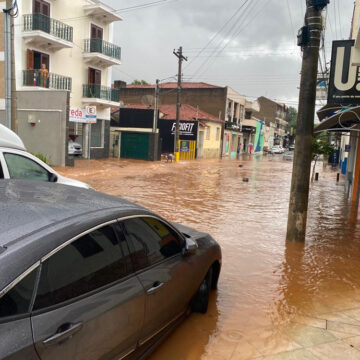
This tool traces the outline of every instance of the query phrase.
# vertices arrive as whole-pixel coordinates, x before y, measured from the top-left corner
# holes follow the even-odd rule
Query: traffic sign
[[[85,109],[85,115],[86,123],[96,123],[97,119],[97,110],[96,106],[86,106]]]

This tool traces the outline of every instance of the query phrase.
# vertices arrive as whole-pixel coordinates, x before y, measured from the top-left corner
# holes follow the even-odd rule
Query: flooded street
[[[336,183],[336,170],[327,169],[323,171],[321,163],[318,167],[321,179],[311,186],[307,240],[306,244],[286,244],[285,239],[292,166],[292,162],[283,161],[281,156],[245,157],[239,160],[216,160],[173,163],[153,163],[119,160],[92,161],[89,168],[87,161],[76,161],[76,168],[56,169],[62,174],[88,183],[97,190],[126,198],[151,209],[169,220],[179,222],[209,233],[220,243],[223,253],[223,261],[218,292],[212,294],[209,311],[206,315],[193,314],[174,332],[152,356],[151,360],[236,359],[256,358],[271,354],[275,348],[280,352],[306,345],[306,341],[296,340],[297,333],[302,331],[297,324],[307,324],[307,319],[335,319],[339,310],[350,310],[360,306],[360,227],[349,219],[350,210],[344,192],[342,183]],[[360,320],[349,313],[345,323],[354,323]],[[333,329],[332,337],[342,332],[338,329]],[[241,181],[245,176],[250,182]]]

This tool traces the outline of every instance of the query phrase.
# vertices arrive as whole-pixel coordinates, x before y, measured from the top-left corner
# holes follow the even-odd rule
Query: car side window
[[[53,255],[42,264],[39,286],[34,306],[34,310],[36,310],[55,305],[74,298],[112,283],[128,275],[131,271],[124,256],[113,227],[109,225],[94,231],[84,236],[73,242]]]
[[[4,157],[7,164],[8,169],[10,178],[15,179],[24,179],[45,181],[49,181],[49,172],[40,165],[34,161],[26,157],[17,154],[9,153],[4,153]]]
[[[29,312],[29,308],[31,301],[34,289],[36,279],[37,269],[35,269],[17,284],[2,297],[0,299],[0,319],[6,317],[25,314]]]
[[[125,235],[128,240],[133,262],[136,270],[144,268],[181,252],[182,241],[175,232],[165,224],[159,220],[149,217],[143,217],[124,220],[123,223],[125,231]]]

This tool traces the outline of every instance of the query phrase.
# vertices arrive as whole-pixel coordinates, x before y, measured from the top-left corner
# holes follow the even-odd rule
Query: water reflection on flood
[[[216,352],[215,339],[220,336],[228,341],[238,341],[247,333],[271,328],[273,332],[299,314],[316,314],[332,310],[344,303],[360,298],[360,231],[356,221],[349,221],[349,208],[342,185],[336,183],[336,171],[328,169],[324,172],[319,164],[320,181],[312,185],[309,214],[307,244],[286,244],[285,238],[292,163],[283,161],[280,156],[267,157],[245,157],[239,161],[221,160],[184,162],[176,164],[110,160],[102,161],[92,161],[89,169],[86,162],[78,162],[75,169],[58,169],[62,174],[87,182],[98,190],[123,197],[147,207],[172,221],[180,222],[212,234],[223,247],[223,265],[218,292],[212,295],[209,312],[205,315],[192,314],[153,355],[152,360],[171,360],[209,358],[208,354]],[[249,178],[249,182],[242,182],[243,177]]]

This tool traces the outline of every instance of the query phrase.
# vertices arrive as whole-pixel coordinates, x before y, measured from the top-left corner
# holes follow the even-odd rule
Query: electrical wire
[[[248,1],[244,1],[244,3],[240,5],[233,15],[229,18],[217,32],[217,33],[214,34],[208,42],[198,53],[184,68],[184,70],[189,67],[192,62],[198,57],[202,54],[221,32],[232,20],[239,12],[243,7],[246,3]]]
[[[340,13],[340,5],[338,0],[337,1],[338,13],[338,17],[340,30],[340,34],[341,38],[343,38],[342,25]]]
[[[249,0],[245,0],[242,4],[240,9],[238,10],[243,10],[241,13],[238,12],[238,17],[236,20],[227,32],[223,37],[223,38],[218,44],[212,52],[210,56],[204,61],[201,64],[197,69],[194,74],[194,78],[208,62],[212,56],[216,54],[218,50],[228,36],[230,36],[230,40],[232,38],[233,34],[232,34],[237,24],[237,23],[241,23],[241,20],[245,13],[246,15],[246,10],[249,9],[249,4],[254,4],[256,0],[252,3],[249,3]],[[244,11],[243,8],[245,7]]]
[[[288,12],[289,13],[289,17],[292,30],[295,36],[294,40],[295,40],[296,43],[296,33],[293,21],[291,10],[289,4],[289,0],[286,0]]]
[[[247,18],[251,19],[247,22],[248,23],[242,24],[240,21],[239,24],[240,26],[236,28],[235,32],[232,34],[230,40],[226,43],[224,45],[221,50],[218,51],[218,54],[222,52],[230,43],[232,38],[235,37],[239,36],[242,30],[248,27],[252,21],[254,21],[256,17],[260,14],[260,12],[264,10],[270,1],[271,0],[269,0],[264,4],[263,4],[259,11],[253,16],[250,16],[252,11],[255,10],[257,4],[256,1],[252,2],[253,6],[253,8],[247,7],[244,11],[244,16],[246,12],[246,10],[250,9],[248,15],[247,13]],[[198,75],[200,76],[206,71],[204,70]],[[213,61],[214,63],[214,58]]]

